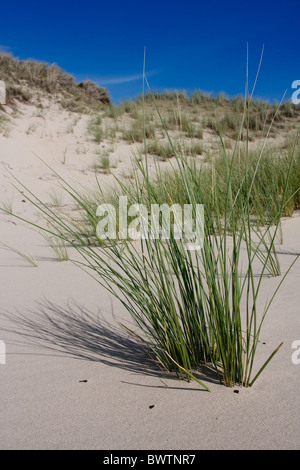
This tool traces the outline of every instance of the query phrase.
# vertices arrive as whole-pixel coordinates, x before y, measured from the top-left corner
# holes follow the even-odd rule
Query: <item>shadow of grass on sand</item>
[[[178,378],[173,374],[169,373],[161,368],[156,360],[152,351],[144,345],[140,344],[120,325],[115,320],[115,324],[107,322],[100,310],[97,314],[76,303],[69,303],[63,307],[47,300],[37,302],[35,309],[13,312],[1,311],[1,316],[6,318],[10,325],[4,330],[18,335],[21,340],[16,343],[52,350],[55,355],[68,355],[77,359],[94,361],[139,374],[155,376],[161,378]],[[205,366],[202,373],[196,372],[196,376],[212,383],[219,383],[216,374]],[[114,318],[113,314],[109,313],[110,318]]]

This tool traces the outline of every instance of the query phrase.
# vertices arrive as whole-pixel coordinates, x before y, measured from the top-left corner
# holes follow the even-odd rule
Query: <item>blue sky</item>
[[[254,81],[263,45],[264,55],[255,96],[279,102],[286,89],[288,100],[292,94],[291,84],[295,80],[300,80],[300,0],[249,1],[245,0],[211,1],[127,0],[90,0],[56,1],[8,0],[1,3],[0,50],[9,52],[21,59],[31,58],[57,64],[79,80],[90,79],[107,88],[114,103],[141,94],[144,46],[146,49],[146,71],[152,90],[183,89],[189,93],[196,89],[217,93],[222,91],[231,96],[243,94],[245,87],[247,42],[249,46],[249,68],[250,86]]]

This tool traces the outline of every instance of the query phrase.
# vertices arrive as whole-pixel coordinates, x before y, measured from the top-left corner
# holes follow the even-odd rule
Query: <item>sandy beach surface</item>
[[[2,213],[0,217],[0,241],[34,256],[38,266],[34,267],[25,258],[10,250],[0,248],[0,289],[1,307],[0,340],[6,344],[6,364],[0,364],[0,449],[174,449],[300,449],[300,364],[293,363],[292,356],[300,359],[292,345],[300,336],[300,261],[294,265],[274,301],[263,326],[255,366],[257,370],[276,347],[283,341],[283,345],[252,388],[226,388],[213,378],[206,380],[212,393],[205,392],[196,382],[186,383],[157,369],[116,321],[130,321],[129,315],[121,305],[88,275],[69,261],[59,262],[41,235],[13,217]],[[95,177],[90,169],[95,144],[85,135],[87,116],[82,116],[75,125],[73,117],[52,107],[44,119],[34,115],[34,107],[23,106],[21,115],[14,119],[14,125],[8,137],[0,136],[1,203],[11,201],[14,210],[26,218],[35,217],[33,208],[11,185],[12,179],[9,170],[35,193],[45,199],[55,187],[56,177],[36,156],[40,157],[69,180],[91,187]],[[300,217],[296,212],[293,217],[283,220],[283,244],[278,247],[283,274],[300,251]],[[120,174],[130,168],[130,145],[121,143],[111,156],[117,163],[115,171]],[[277,277],[265,279],[260,304],[261,309],[280,281]],[[113,177],[104,174],[99,176],[104,184],[111,182]],[[73,132],[67,132],[68,120],[74,122]]]

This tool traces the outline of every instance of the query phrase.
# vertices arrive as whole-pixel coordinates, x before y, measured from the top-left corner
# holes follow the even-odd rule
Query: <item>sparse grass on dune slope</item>
[[[89,132],[96,142],[102,142],[106,139],[115,140],[126,140],[128,144],[142,143],[146,137],[149,154],[165,160],[174,157],[174,153],[164,133],[164,125],[171,134],[178,152],[180,140],[184,142],[186,155],[200,155],[206,158],[215,153],[216,145],[220,148],[219,135],[222,135],[224,145],[228,149],[233,149],[235,141],[251,142],[255,146],[257,142],[262,141],[272,123],[269,134],[269,138],[283,139],[291,133],[295,132],[300,123],[300,108],[290,103],[283,103],[279,108],[261,100],[253,100],[247,116],[247,121],[243,120],[244,108],[244,100],[240,98],[227,99],[222,95],[214,96],[197,91],[190,96],[182,92],[153,93],[160,109],[161,118],[153,112],[150,96],[145,95],[144,104],[141,97],[115,105],[105,106],[101,112],[90,120]],[[242,128],[240,133],[240,127],[243,122]]]
[[[9,54],[5,53],[0,53],[0,79],[6,83],[7,95],[7,104],[13,104],[19,102],[29,102],[37,92],[41,92],[53,95],[57,98],[60,94],[60,102],[66,108],[75,111],[80,111],[95,109],[101,109],[103,105],[110,102],[108,92],[105,88],[97,87],[94,83],[87,81],[76,85],[74,77],[64,71],[55,64],[51,65],[33,60],[25,60],[21,61]]]
[[[156,101],[160,109],[161,114],[169,130],[179,127],[185,132],[188,137],[194,136],[198,129],[195,125],[195,121],[200,123],[204,127],[210,128],[217,134],[221,131],[223,135],[227,135],[236,139],[238,134],[244,111],[244,99],[240,97],[230,99],[221,94],[216,96],[199,91],[195,92],[189,96],[184,92],[167,92],[153,93],[153,96]],[[293,125],[295,130],[300,123],[300,107],[289,102],[284,102],[278,110],[277,104],[272,104],[260,99],[256,99],[252,101],[247,120],[243,125],[244,129],[251,131],[252,135],[258,137],[264,137],[276,113],[271,132],[274,134],[285,128],[287,129]],[[136,112],[142,109],[142,103],[143,97],[139,97],[132,101],[131,107],[122,103],[117,107],[119,115],[124,114],[128,110],[134,108]],[[146,114],[151,108],[151,95],[144,95]],[[201,128],[199,129],[199,138],[201,138]]]

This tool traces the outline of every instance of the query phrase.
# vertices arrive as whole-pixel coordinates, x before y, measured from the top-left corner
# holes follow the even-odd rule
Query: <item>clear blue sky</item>
[[[74,75],[77,80],[90,79],[108,88],[113,102],[136,96],[142,92],[143,51],[146,46],[146,69],[151,88],[155,90],[175,89],[191,91],[199,89],[216,93],[223,91],[231,96],[244,93],[247,43],[249,47],[250,84],[253,83],[263,44],[264,56],[255,96],[279,101],[287,88],[287,99],[292,95],[291,83],[300,79],[300,0],[238,0],[211,0],[205,1],[197,0],[147,0],[87,0],[59,1],[5,0],[0,5],[0,50],[9,52],[21,59],[32,58],[51,63],[55,62],[66,71]]]

